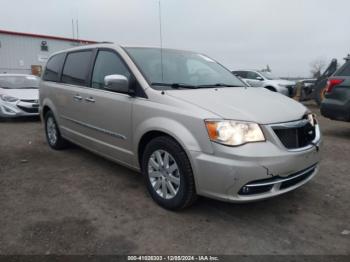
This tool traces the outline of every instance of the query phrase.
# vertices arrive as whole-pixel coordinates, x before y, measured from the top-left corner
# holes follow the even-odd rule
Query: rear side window
[[[123,75],[129,78],[131,75],[128,69],[124,63],[121,59],[116,53],[109,51],[99,51],[96,60],[94,67],[92,78],[92,87],[100,89],[104,88],[104,80],[105,76],[110,75],[116,74]]]
[[[242,78],[247,78],[247,72],[245,71],[234,71],[233,74]]]
[[[248,72],[247,73],[246,79],[247,78],[248,79],[252,79],[253,80],[258,79],[256,78],[260,76],[256,73],[251,71],[250,71]]]
[[[91,49],[87,51],[82,51],[71,53],[68,54],[64,66],[62,77],[62,82],[74,85],[86,86],[87,84],[87,75],[88,77],[90,62],[92,53]]]
[[[48,81],[52,81],[57,82],[59,81],[59,77],[60,71],[64,62],[64,60],[65,54],[63,53],[61,54],[56,55],[52,57],[51,57],[47,63],[44,75],[43,76],[43,80]]]
[[[340,69],[338,73],[336,73],[336,76],[350,76],[350,62],[346,63],[343,67],[343,68]]]

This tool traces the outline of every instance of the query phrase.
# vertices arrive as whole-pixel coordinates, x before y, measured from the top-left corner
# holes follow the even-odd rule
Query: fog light
[[[245,185],[242,189],[242,193],[244,194],[248,194],[250,192],[250,188],[246,186]]]

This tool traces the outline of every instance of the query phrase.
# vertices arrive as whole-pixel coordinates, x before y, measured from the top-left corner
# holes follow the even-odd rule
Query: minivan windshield
[[[218,63],[210,58],[204,55],[187,51],[155,48],[146,48],[130,47],[125,49],[153,88],[160,90],[167,89],[190,88],[201,88],[224,87],[244,87],[246,85],[228,70]]]
[[[39,85],[39,78],[35,76],[25,75],[0,75],[0,88],[7,89],[38,89]]]

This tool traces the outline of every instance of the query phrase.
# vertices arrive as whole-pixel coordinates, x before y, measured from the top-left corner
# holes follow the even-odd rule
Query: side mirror
[[[104,79],[105,89],[121,93],[129,93],[129,81],[127,77],[123,75],[120,75],[117,74],[113,75],[106,75]]]
[[[256,79],[260,81],[264,81],[264,78],[260,77],[262,76],[257,76]]]

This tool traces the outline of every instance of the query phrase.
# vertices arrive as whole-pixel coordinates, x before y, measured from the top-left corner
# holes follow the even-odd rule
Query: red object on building
[[[10,35],[23,36],[39,38],[51,39],[58,40],[74,42],[81,43],[91,44],[98,43],[95,41],[86,40],[80,39],[76,39],[63,37],[53,36],[38,34],[26,33],[18,32],[3,30],[0,29],[0,34],[6,34]]]

